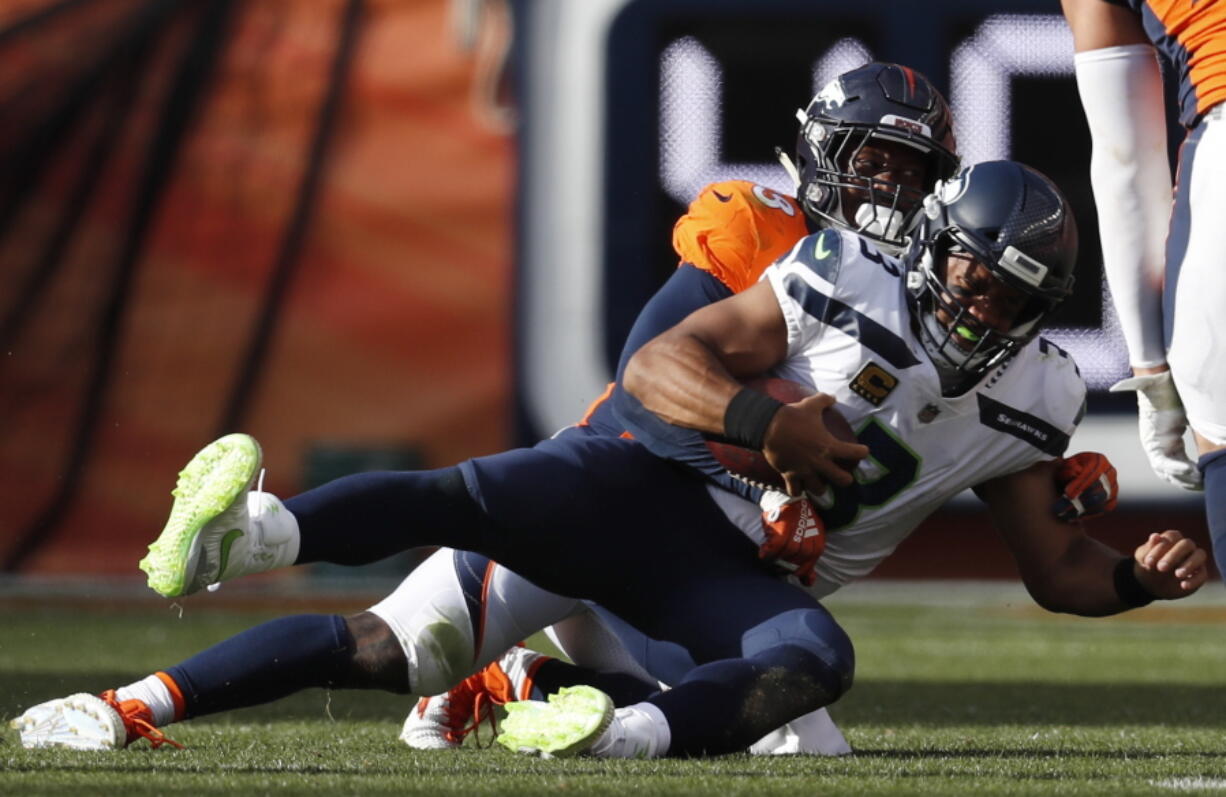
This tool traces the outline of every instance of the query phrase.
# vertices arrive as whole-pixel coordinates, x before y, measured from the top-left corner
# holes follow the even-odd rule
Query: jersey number
[[[821,511],[828,533],[854,523],[863,508],[876,508],[889,502],[914,481],[919,471],[920,457],[898,440],[888,428],[874,418],[856,434],[856,440],[870,449],[870,458],[875,466],[875,474],[869,478],[858,477],[856,482],[847,487],[834,487],[834,505]]]
[[[759,202],[768,207],[779,209],[789,216],[795,216],[795,210],[791,203],[771,189],[755,184],[753,187],[752,192]]]

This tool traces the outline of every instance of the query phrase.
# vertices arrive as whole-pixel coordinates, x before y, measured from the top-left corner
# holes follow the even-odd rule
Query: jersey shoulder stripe
[[[711,273],[735,293],[754,285],[768,266],[791,249],[794,244],[809,232],[804,215],[795,199],[748,181],[732,180],[712,184],[704,189],[674,226],[673,245],[681,261]]]
[[[795,310],[827,327],[837,328],[884,359],[893,367],[904,370],[921,362],[898,331],[874,317],[874,309],[886,307],[877,300],[898,291],[900,274],[886,259],[863,248],[859,237],[846,231],[825,229],[801,240],[772,270],[780,300],[789,301]]]
[[[804,265],[831,285],[837,283],[842,259],[842,238],[836,230],[826,229],[803,239],[793,250],[789,257],[794,261]]]
[[[801,307],[807,315],[829,326],[839,329],[882,357],[894,367],[904,369],[919,364],[919,360],[912,352],[905,341],[893,331],[847,304],[820,291],[797,273],[784,273],[783,282],[787,295]]]

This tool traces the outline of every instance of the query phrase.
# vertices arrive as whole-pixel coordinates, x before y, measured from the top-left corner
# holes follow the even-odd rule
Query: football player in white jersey
[[[744,290],[758,280],[764,269],[810,231],[832,225],[854,231],[882,250],[897,254],[921,198],[957,170],[952,117],[944,99],[923,74],[897,64],[869,63],[841,74],[822,89],[798,115],[800,122],[795,158],[779,157],[797,182],[796,198],[741,180],[720,181],[705,188],[674,227],[673,243],[680,262],[676,274],[653,298],[631,332],[622,355],[622,363],[640,346],[702,305]],[[683,651],[643,639],[631,627],[580,601],[564,603],[510,572],[477,556],[444,551],[375,609],[405,637],[428,636],[438,614],[464,617],[464,635],[481,645],[455,654],[468,667],[491,663],[447,695],[423,699],[406,720],[402,737],[411,747],[455,747],[474,725],[474,705],[488,708],[527,693],[579,682],[558,680],[582,675],[551,667],[525,648],[503,649],[520,639],[517,628],[537,628],[538,619],[569,610],[571,617],[548,634],[573,661],[603,671],[633,672],[652,687],[694,666]],[[783,728],[770,752],[844,753],[850,750],[823,710],[807,725],[815,732],[801,735]],[[582,423],[606,435],[622,434],[607,394],[588,411]],[[463,595],[476,570],[487,585],[480,606],[469,606]],[[1081,504],[1090,515],[1110,507],[1111,492],[1099,490],[1095,506],[1087,489]],[[1069,461],[1071,471],[1092,465],[1110,468],[1098,455],[1084,454]],[[696,453],[726,486],[737,486],[700,447]],[[481,616],[478,633],[467,632],[474,624],[470,614]],[[649,662],[654,679],[637,662]],[[1087,472],[1085,484],[1100,486]]]
[[[648,339],[702,305],[747,288],[806,231],[832,226],[856,232],[883,253],[900,254],[904,230],[919,208],[919,198],[957,170],[951,116],[942,96],[921,73],[896,64],[871,63],[846,72],[821,90],[802,112],[795,160],[780,156],[797,181],[797,199],[742,181],[725,181],[706,187],[674,228],[674,245],[682,264],[636,325],[623,354],[623,361]],[[539,627],[539,619],[574,612],[563,624],[548,630],[552,639],[573,661],[598,670],[636,673],[645,683],[666,682],[687,669],[685,652],[644,639],[624,623],[580,601],[567,603],[481,557],[444,550],[375,609],[404,639],[430,638],[439,616],[453,616],[470,646],[453,652],[464,667],[486,666],[445,695],[422,699],[406,720],[402,737],[410,746],[428,748],[456,747],[474,726],[480,712],[537,690],[575,684],[582,673],[555,668],[531,650],[503,647],[522,638],[518,629]],[[1086,452],[1066,461],[1058,478],[1062,485],[1077,483],[1060,502],[1064,512],[1090,516],[1114,506],[1113,473],[1103,456]],[[787,727],[752,749],[756,752],[842,753],[850,750],[823,710],[808,723],[809,733]],[[610,401],[597,402],[583,422],[615,436],[624,431],[611,416]],[[779,513],[780,498],[770,495],[763,502]],[[480,592],[482,600],[473,604],[463,596]],[[649,662],[653,680],[637,662]],[[875,268],[880,256],[873,253],[868,268]],[[795,506],[783,510],[798,517]]]
[[[1103,265],[1128,349],[1133,376],[1113,386],[1112,391],[1137,391],[1141,444],[1156,475],[1183,489],[1204,491],[1206,518],[1220,575],[1226,579],[1226,368],[1226,327],[1220,319],[1226,296],[1223,263],[1226,237],[1226,69],[1226,6],[1214,2],[1160,3],[1149,0],[1061,0],[1073,36],[1078,87],[1093,142],[1090,175],[1102,232]],[[1179,147],[1177,180],[1173,191],[1167,147],[1166,107],[1177,104],[1185,135]],[[1178,88],[1164,97],[1163,70],[1173,77]],[[1183,438],[1190,430],[1198,456],[1190,457]],[[1160,70],[1156,50],[1169,69]]]
[[[1053,461],[1078,420],[1084,388],[1067,358],[1035,337],[1042,320],[1070,289],[1076,237],[1066,201],[1046,179],[1015,163],[979,165],[928,202],[904,275],[899,263],[860,249],[859,239],[828,230],[804,240],[756,287],[704,309],[639,351],[628,367],[622,417],[638,441],[575,432],[538,445],[433,471],[357,474],[281,502],[267,493],[249,493],[259,471],[259,448],[247,435],[230,435],[205,448],[183,471],[170,523],[147,560],[152,585],[165,595],[188,594],[210,583],[296,561],[371,561],[409,547],[438,543],[483,552],[554,592],[593,599],[651,636],[680,644],[698,664],[668,690],[616,711],[601,694],[582,689],[555,705],[591,719],[582,738],[565,738],[547,712],[515,711],[503,736],[510,746],[614,756],[701,755],[743,750],[773,728],[836,700],[851,684],[855,659],[847,636],[815,598],[778,580],[736,523],[738,496],[712,500],[710,483],[646,451],[669,438],[670,421],[760,448],[797,492],[836,489],[828,511],[830,562],[817,571],[819,592],[839,585],[885,555],[933,502],[914,487],[950,493],[972,484],[987,501],[1035,600],[1051,610],[1098,616],[1192,593],[1204,582],[1204,552],[1174,530],[1152,535],[1126,558],[1050,515]],[[170,721],[272,700],[310,685],[418,691],[443,656],[437,648],[407,650],[377,615],[349,618],[310,615],[273,620],[150,677],[145,692],[101,699],[84,694],[36,706],[16,721],[27,744],[86,739],[114,747]],[[738,379],[773,369],[830,391],[787,406],[743,392]],[[826,432],[820,412],[837,398],[862,443],[841,442]],[[871,365],[897,380],[883,395],[860,382]],[[853,476],[837,462],[870,455],[873,463]],[[883,521],[893,503],[903,532]]]
[[[795,492],[822,493],[832,472],[815,468],[814,452],[826,451],[833,442],[812,410],[829,402],[828,397],[784,405],[744,387],[733,377],[763,371],[813,384],[823,396],[832,397],[872,452],[850,486],[835,487],[833,500],[824,508],[825,552],[817,562],[813,593],[819,597],[870,571],[935,507],[968,486],[986,500],[1035,600],[1050,610],[1098,615],[1149,602],[1155,595],[1137,577],[1168,572],[1178,583],[1168,595],[1187,594],[1203,584],[1205,554],[1174,530],[1151,536],[1131,557],[1120,558],[1080,533],[1061,528],[1042,512],[1052,458],[1062,452],[1084,409],[1084,384],[1068,355],[1036,336],[1043,318],[1071,292],[1077,236],[1066,201],[1047,179],[1019,164],[997,161],[970,168],[928,200],[921,224],[904,259],[908,268],[905,288],[895,263],[881,258],[876,271],[846,256],[848,248],[876,260],[862,242],[831,229],[803,240],[781,263],[768,269],[763,285],[698,313],[640,350],[625,373],[627,392],[641,400],[622,409],[628,427],[651,445],[656,418],[736,439],[763,450]],[[607,729],[573,730],[604,705],[589,693],[563,694],[558,702],[513,707],[500,741],[512,749],[574,750],[578,746],[603,756],[657,751],[668,736],[621,709]],[[727,512],[749,536],[760,533],[755,507],[725,493],[715,498]]]

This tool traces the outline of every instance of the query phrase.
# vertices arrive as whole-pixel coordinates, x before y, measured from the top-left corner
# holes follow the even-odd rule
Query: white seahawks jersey
[[[1049,343],[1037,338],[965,394],[954,398],[942,398],[937,372],[912,327],[902,267],[850,234],[830,229],[805,238],[763,274],[774,290],[787,324],[788,353],[774,375],[810,385],[837,398],[837,407],[872,453],[860,466],[854,487],[836,491],[835,505],[822,511],[828,531],[826,550],[816,566],[822,594],[867,574],[939,506],[967,488],[1062,455],[1084,409],[1085,386],[1070,356]],[[715,497],[731,518],[755,540],[762,540],[758,506],[721,490]]]

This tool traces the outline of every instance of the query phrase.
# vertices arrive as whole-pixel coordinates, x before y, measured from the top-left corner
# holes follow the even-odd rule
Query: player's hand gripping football
[[[1116,470],[1106,456],[1097,452],[1082,452],[1060,461],[1055,473],[1056,485],[1061,494],[1053,506],[1053,512],[1061,520],[1068,522],[1100,516],[1115,509],[1118,501],[1118,483]]]
[[[761,558],[774,561],[784,570],[794,575],[806,586],[811,586],[816,579],[815,566],[825,548],[826,540],[824,524],[811,502],[806,498],[793,498],[774,490],[765,492],[760,502],[765,540],[758,550]]]
[[[804,495],[807,491],[813,495],[824,495],[828,485],[847,486],[853,482],[852,472],[858,462],[870,454],[867,446],[839,438],[828,428],[824,412],[835,404],[834,396],[816,393],[797,402],[785,405],[778,410],[767,429],[762,451],[767,461],[784,479],[787,494],[794,497]]]
[[[1134,551],[1134,559],[1138,565],[1136,571],[1138,580],[1150,594],[1159,599],[1175,599],[1185,597],[1195,592],[1206,582],[1208,573],[1206,552],[1192,540],[1184,537],[1179,531],[1167,530],[1160,533],[1150,534],[1147,540]]]

